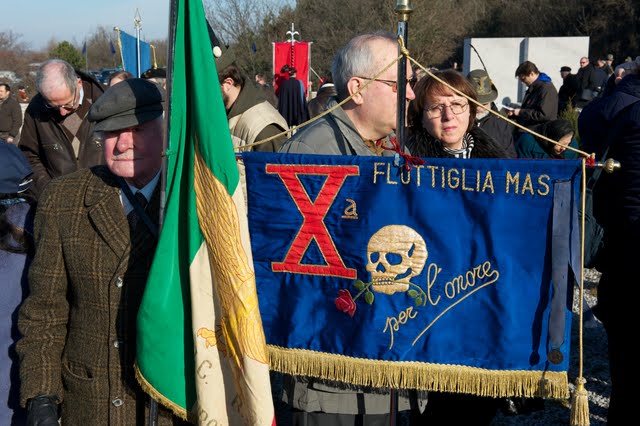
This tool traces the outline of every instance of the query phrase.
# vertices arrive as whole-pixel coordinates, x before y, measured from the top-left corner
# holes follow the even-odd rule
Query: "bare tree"
[[[0,70],[9,70],[14,72],[19,76],[24,75],[28,69],[28,63],[24,59],[24,55],[27,50],[26,44],[20,41],[22,35],[9,30],[0,32]]]
[[[86,56],[87,54],[88,69],[95,70],[106,68],[115,68],[118,62],[117,56],[117,49],[112,55],[111,47],[116,45],[115,37],[113,29],[102,26],[98,26],[88,37],[86,41],[87,51]]]

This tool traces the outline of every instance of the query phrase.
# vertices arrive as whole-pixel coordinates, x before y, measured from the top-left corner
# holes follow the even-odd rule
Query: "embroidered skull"
[[[421,273],[425,265],[428,255],[426,244],[423,238],[413,229],[404,225],[388,225],[377,231],[370,239],[367,247],[368,259],[366,270],[371,274],[372,288],[376,292],[388,294],[393,294],[397,292],[406,292],[412,279]]]

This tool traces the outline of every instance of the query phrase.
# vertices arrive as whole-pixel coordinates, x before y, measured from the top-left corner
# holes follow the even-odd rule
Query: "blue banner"
[[[408,169],[394,165],[394,158],[250,153],[242,154],[246,172],[249,224],[260,309],[273,369],[290,374],[306,375],[368,386],[450,391],[493,396],[523,396],[568,397],[567,371],[569,360],[573,271],[579,271],[579,231],[577,211],[581,173],[581,161],[426,159],[426,164]]]
[[[138,69],[138,41],[136,37],[128,34],[120,29],[119,33],[119,41],[121,48],[123,65],[123,69],[132,73],[134,76],[139,77],[145,71],[151,67],[150,44],[143,41],[139,41],[140,53],[140,69]]]

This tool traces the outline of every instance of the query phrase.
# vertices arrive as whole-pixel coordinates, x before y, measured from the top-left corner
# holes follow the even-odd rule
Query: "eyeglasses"
[[[364,77],[358,76],[354,76],[357,78],[380,82],[390,87],[391,87],[392,91],[397,93],[397,89],[398,85],[397,81],[393,80],[389,80],[373,78]],[[414,74],[411,79],[407,80],[407,83],[412,89],[417,81],[417,78]]]
[[[439,118],[443,115],[446,108],[450,108],[453,114],[457,115],[461,114],[467,110],[469,103],[455,102],[450,105],[440,104],[432,105],[424,109],[428,118],[431,119]]]
[[[74,85],[74,93],[72,102],[63,105],[59,105],[57,106],[51,105],[47,102],[45,103],[45,107],[50,110],[54,110],[59,111],[60,109],[71,110],[72,110],[78,107],[77,101],[76,97],[78,93],[77,87],[77,83],[75,87]]]
[[[583,64],[588,64],[588,61],[581,61],[578,63]]]

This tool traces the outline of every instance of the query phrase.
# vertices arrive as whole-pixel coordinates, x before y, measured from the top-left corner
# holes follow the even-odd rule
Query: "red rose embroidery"
[[[356,304],[352,297],[350,291],[345,289],[341,289],[343,290],[339,290],[339,297],[335,299],[335,304],[337,308],[341,311],[346,313],[353,317],[356,310]]]

